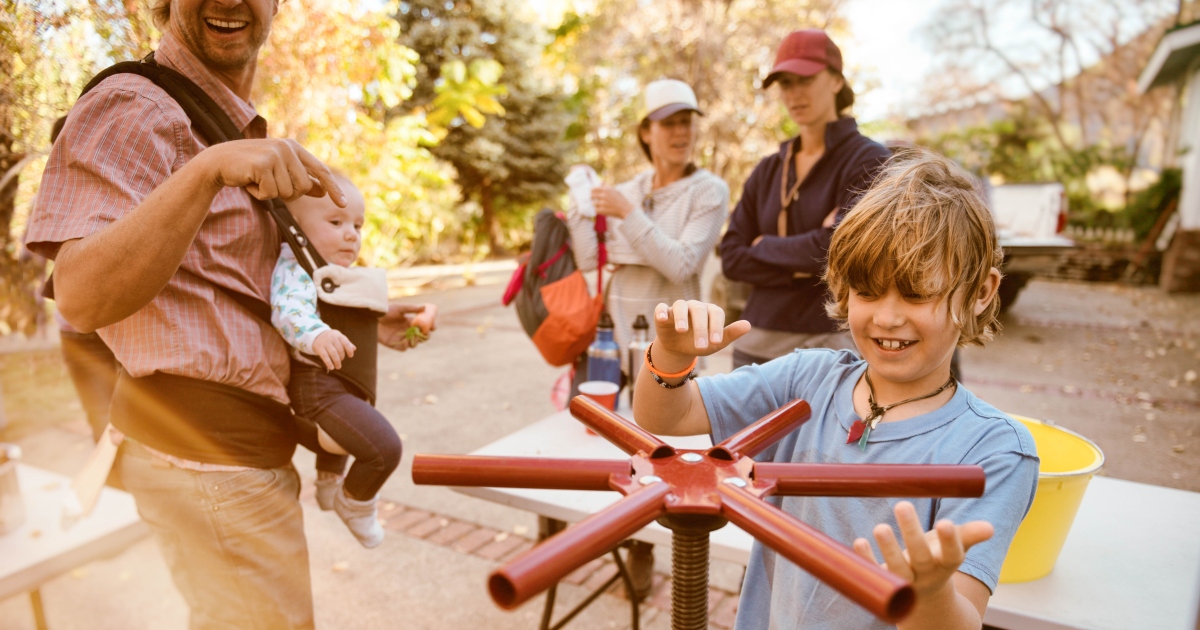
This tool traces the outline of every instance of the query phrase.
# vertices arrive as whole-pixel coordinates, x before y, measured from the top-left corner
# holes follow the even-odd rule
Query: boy
[[[802,350],[761,365],[691,382],[696,357],[717,352],[750,329],[744,320],[726,326],[720,308],[698,302],[659,304],[655,312],[658,338],[647,351],[648,368],[639,375],[633,411],[640,425],[653,432],[670,435],[711,433],[717,443],[792,399],[803,398],[813,407],[812,419],[757,458],[767,462],[974,464],[983,466],[988,482],[983,498],[895,500],[870,498],[786,497],[776,499],[784,510],[877,561],[866,535],[870,530],[887,569],[913,583],[917,603],[899,628],[979,628],[1011,539],[1034,498],[1039,464],[1032,437],[1021,425],[974,396],[950,377],[950,362],[956,346],[985,344],[997,329],[999,266],[1002,256],[989,211],[975,191],[970,176],[944,158],[923,150],[896,156],[833,234],[825,276],[831,295],[827,311],[850,332],[863,359],[848,351]],[[743,586],[736,628],[885,628],[889,626],[797,567],[756,542]],[[902,550],[892,530],[898,525],[906,550]]]
[[[288,389],[294,412],[300,417],[301,442],[317,454],[316,497],[321,510],[334,510],[364,547],[373,548],[382,542],[384,531],[377,518],[378,491],[401,460],[401,440],[386,418],[330,371],[341,368],[343,359],[354,354],[355,347],[345,335],[322,322],[317,311],[317,293],[311,276],[299,265],[291,248],[284,244],[275,268],[271,287],[272,323],[292,348],[291,378]],[[345,177],[335,174],[346,194],[346,208],[340,208],[327,198],[303,197],[287,205],[312,245],[327,263],[348,267],[358,259],[366,203],[357,188]],[[429,303],[411,322],[421,330],[420,340],[435,328],[436,307]],[[347,452],[356,459],[344,478]],[[322,367],[304,355],[319,357]]]

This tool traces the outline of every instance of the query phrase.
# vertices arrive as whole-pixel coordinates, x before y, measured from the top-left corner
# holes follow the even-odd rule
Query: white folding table
[[[0,601],[27,591],[30,595],[38,630],[47,628],[39,588],[54,578],[89,562],[117,555],[150,534],[147,526],[140,520],[132,497],[127,493],[109,488],[103,489],[92,513],[65,530],[62,526],[63,499],[71,481],[68,477],[26,465],[18,465],[17,473],[27,517],[23,526],[0,537]]]
[[[990,601],[984,623],[990,626],[1012,630],[1197,630],[1200,601],[1200,494],[1095,476],[1090,484],[1055,570],[1044,579],[1022,584],[1001,584]],[[601,437],[590,433],[564,410],[474,451],[473,455],[577,458],[582,459],[627,459],[627,455]],[[542,518],[571,523],[579,521],[617,501],[618,493],[560,490],[467,487],[454,489],[460,493],[535,513]],[[746,566],[753,538],[732,524],[711,534],[711,557]],[[658,545],[670,545],[672,532],[654,522],[632,537]],[[661,439],[679,448],[702,449],[712,446],[708,436],[666,437]]]

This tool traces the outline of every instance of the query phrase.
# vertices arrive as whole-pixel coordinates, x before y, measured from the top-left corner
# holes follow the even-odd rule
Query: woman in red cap
[[[799,348],[855,349],[849,334],[840,330],[824,311],[827,289],[820,279],[833,228],[867,188],[891,153],[884,147],[859,133],[855,119],[843,114],[854,103],[854,94],[842,73],[843,65],[840,50],[822,29],[810,29],[790,32],[778,49],[774,67],[763,82],[763,89],[778,85],[778,97],[801,132],[781,145],[779,152],[760,161],[749,178],[720,248],[724,276],[753,286],[742,315],[754,328],[734,343],[734,367],[771,360]]]

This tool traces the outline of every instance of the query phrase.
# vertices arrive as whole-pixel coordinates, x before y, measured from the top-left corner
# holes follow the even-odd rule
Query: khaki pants
[[[170,569],[175,584],[190,607],[190,630],[313,629],[313,608],[307,547],[299,500],[300,478],[290,462],[286,467],[228,472],[200,472],[178,468],[153,455],[134,441],[126,439],[117,462],[123,482],[136,501],[140,516],[150,527]]]

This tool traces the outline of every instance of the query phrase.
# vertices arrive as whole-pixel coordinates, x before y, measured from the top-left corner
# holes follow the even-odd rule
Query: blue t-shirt
[[[979,499],[910,499],[814,497],[771,497],[772,504],[850,547],[856,538],[866,538],[881,557],[871,532],[876,523],[887,523],[899,534],[892,509],[899,500],[911,500],[927,531],[941,518],[958,523],[984,519],[995,527],[994,537],[971,548],[959,570],[978,579],[994,592],[1000,569],[1013,535],[1034,499],[1040,465],[1032,436],[1022,425],[958,386],[952,399],[937,410],[902,421],[882,423],[871,433],[866,451],[846,441],[851,424],[860,417],[854,412],[852,392],[867,364],[849,351],[801,350],[761,365],[697,380],[711,424],[715,444],[795,398],[807,400],[812,409],[812,418],[755,459],[760,461],[858,464],[879,463],[980,465],[987,477],[985,494]],[[755,542],[742,589],[736,630],[883,628],[891,627],[786,559]]]

